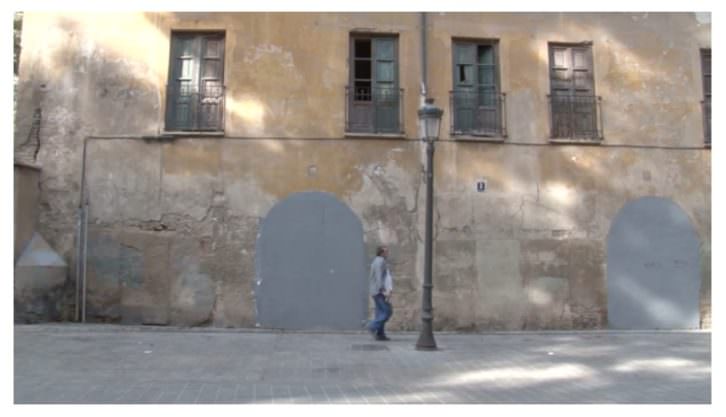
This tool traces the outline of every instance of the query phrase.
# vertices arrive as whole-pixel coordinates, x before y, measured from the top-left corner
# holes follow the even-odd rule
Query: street
[[[414,349],[418,334],[410,332],[391,333],[389,342],[374,342],[366,332],[331,333],[287,332],[229,329],[67,324],[16,325],[14,331],[14,397],[16,403],[348,403],[360,404],[413,403],[691,403],[711,403],[711,333],[702,331],[682,332],[587,331],[575,332],[498,332],[475,334],[435,333],[439,351],[422,353]]]

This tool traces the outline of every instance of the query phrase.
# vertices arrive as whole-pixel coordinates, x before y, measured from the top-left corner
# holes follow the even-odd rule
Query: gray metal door
[[[362,225],[355,213],[331,194],[319,192],[304,192],[294,194],[274,206],[263,221],[257,243],[256,265],[257,273],[255,294],[257,310],[257,321],[261,327],[291,329],[359,329],[366,319],[368,302],[366,261]]]
[[[621,329],[694,329],[699,327],[699,305],[700,273],[699,240],[687,216],[674,202],[666,198],[644,197],[626,204],[617,215],[610,230],[607,245],[608,322],[610,328]]]

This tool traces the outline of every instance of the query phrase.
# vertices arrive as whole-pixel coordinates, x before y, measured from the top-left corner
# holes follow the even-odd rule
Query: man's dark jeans
[[[380,293],[372,297],[375,303],[375,314],[368,328],[378,336],[385,336],[385,332],[384,328],[385,324],[390,318],[393,312],[392,305],[386,301],[384,295]]]

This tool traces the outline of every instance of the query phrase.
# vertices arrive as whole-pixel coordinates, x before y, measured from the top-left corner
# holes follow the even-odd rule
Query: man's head
[[[376,252],[376,256],[387,257],[388,252],[388,248],[385,246],[378,246]]]

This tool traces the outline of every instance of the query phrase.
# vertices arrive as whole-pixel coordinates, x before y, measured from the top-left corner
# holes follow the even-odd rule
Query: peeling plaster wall
[[[256,239],[262,219],[274,204],[293,192],[317,190],[334,193],[361,218],[368,254],[383,240],[396,248],[393,260],[401,303],[396,314],[413,320],[417,310],[417,284],[413,264],[419,244],[416,231],[417,177],[416,143],[406,146],[385,141],[330,141],[314,146],[304,141],[278,141],[272,149],[266,141],[185,139],[163,144],[121,139],[92,141],[89,145],[88,188],[91,209],[90,216],[89,260],[90,304],[98,307],[88,311],[95,320],[121,321],[126,317],[134,317],[137,322],[248,327],[255,326],[254,288]],[[341,160],[338,155],[355,155],[355,160]],[[158,312],[146,312],[151,305],[157,307]],[[132,157],[136,169],[128,169]],[[162,297],[152,302],[154,293]]]
[[[423,257],[424,193],[420,143],[415,139],[420,75],[419,14],[374,13],[197,13],[25,14],[15,142],[21,152],[36,110],[41,108],[40,149],[35,163],[41,166],[39,231],[68,263],[73,266],[75,218],[79,195],[83,137],[93,134],[114,137],[89,141],[87,167],[90,204],[89,315],[94,320],[167,324],[251,327],[256,322],[253,291],[255,244],[261,220],[273,205],[295,191],[328,191],[347,204],[362,221],[368,254],[381,242],[390,245],[396,292],[392,329],[416,329],[419,324]],[[642,196],[669,197],[686,211],[698,232],[702,247],[701,323],[710,327],[710,149],[670,149],[703,145],[699,48],[710,47],[710,21],[694,14],[566,13],[467,14],[431,13],[429,17],[429,93],[445,111],[436,156],[434,303],[437,330],[607,328],[606,239],[612,220],[624,203]],[[171,141],[123,139],[124,135],[155,135],[163,130],[170,30],[225,30],[226,138],[181,138]],[[353,30],[399,34],[399,83],[405,90],[404,139],[344,138],[344,88],[348,81],[348,38]],[[452,37],[499,39],[501,87],[507,94],[508,137],[504,143],[451,142],[448,133]],[[549,42],[593,41],[596,94],[603,96],[604,147],[548,145],[547,95],[549,91],[547,48]],[[488,191],[478,194],[473,186],[480,177],[488,180]]]
[[[436,220],[435,265],[449,272],[442,274],[457,283],[455,270],[465,265],[481,265],[465,274],[474,275],[480,284],[476,287],[440,283],[434,290],[434,301],[440,316],[448,308],[460,308],[462,300],[486,297],[489,302],[474,302],[468,318],[451,312],[452,327],[477,327],[509,329],[528,328],[601,328],[607,325],[606,260],[606,242],[612,220],[627,202],[640,196],[659,196],[671,199],[688,212],[706,253],[710,235],[710,155],[706,152],[564,146],[540,148],[528,148],[471,143],[441,143],[437,149]],[[702,284],[702,317],[710,317],[710,279],[705,277]],[[476,193],[475,183],[478,178],[488,179],[488,190],[483,193]],[[459,257],[450,266],[452,253]]]

